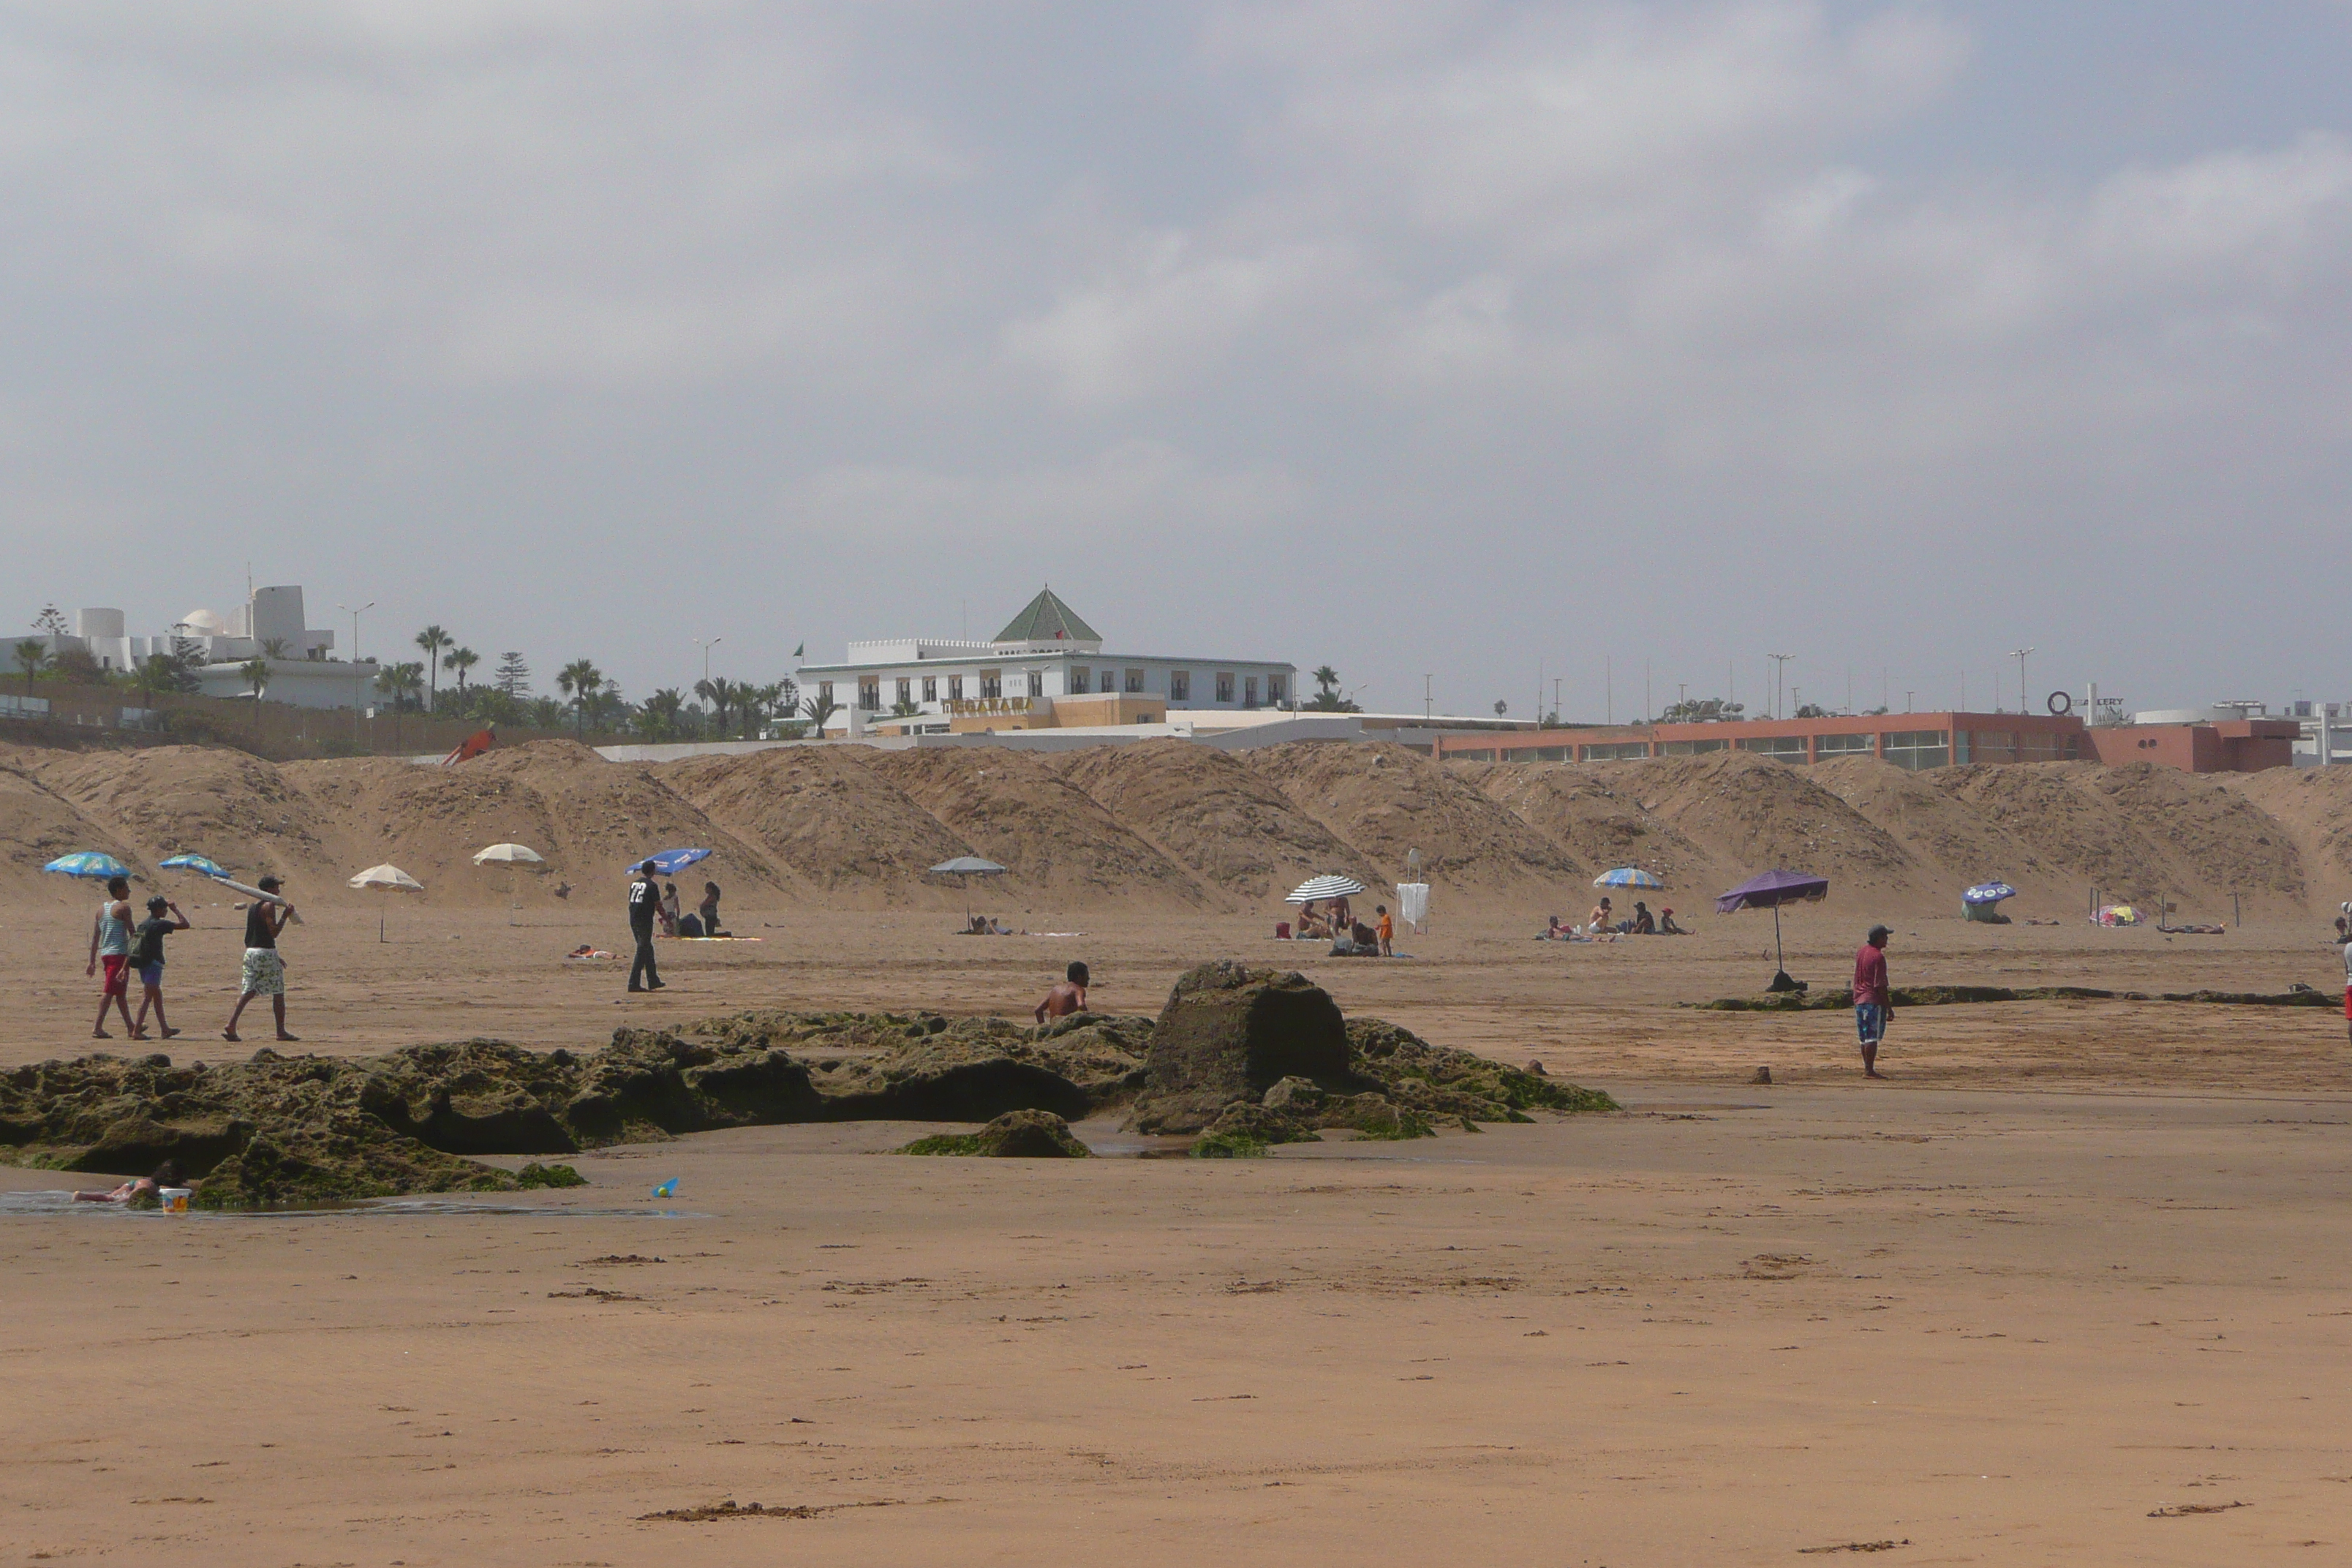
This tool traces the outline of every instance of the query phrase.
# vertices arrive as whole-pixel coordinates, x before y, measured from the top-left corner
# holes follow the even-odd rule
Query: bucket
[[[166,1187],[159,1189],[157,1194],[163,1211],[171,1213],[186,1214],[189,1210],[192,1189],[184,1187]]]

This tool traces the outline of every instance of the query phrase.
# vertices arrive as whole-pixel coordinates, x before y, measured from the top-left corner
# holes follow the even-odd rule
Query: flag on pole
[[[796,646],[793,657],[798,658],[804,657],[805,646],[803,642],[803,644]]]

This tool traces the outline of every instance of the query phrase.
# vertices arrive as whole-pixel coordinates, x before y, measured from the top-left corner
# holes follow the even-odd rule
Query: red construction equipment
[[[494,747],[498,741],[493,729],[484,729],[468,738],[443,759],[442,766],[455,765],[482,754]]]

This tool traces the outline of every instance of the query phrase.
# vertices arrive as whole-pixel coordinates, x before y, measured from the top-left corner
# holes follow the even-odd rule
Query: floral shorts
[[[249,948],[245,951],[242,970],[242,992],[251,995],[282,995],[285,991],[285,968],[281,955],[275,949]]]

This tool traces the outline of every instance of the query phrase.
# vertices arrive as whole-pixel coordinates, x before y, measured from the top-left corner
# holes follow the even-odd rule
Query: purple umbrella
[[[1775,915],[1776,963],[1775,990],[1794,989],[1794,984],[1786,976],[1779,910],[1782,904],[1797,901],[1818,901],[1826,896],[1829,885],[1827,879],[1809,873],[1781,869],[1764,871],[1717,899],[1716,906],[1719,913],[1729,914],[1747,909],[1771,907]]]

